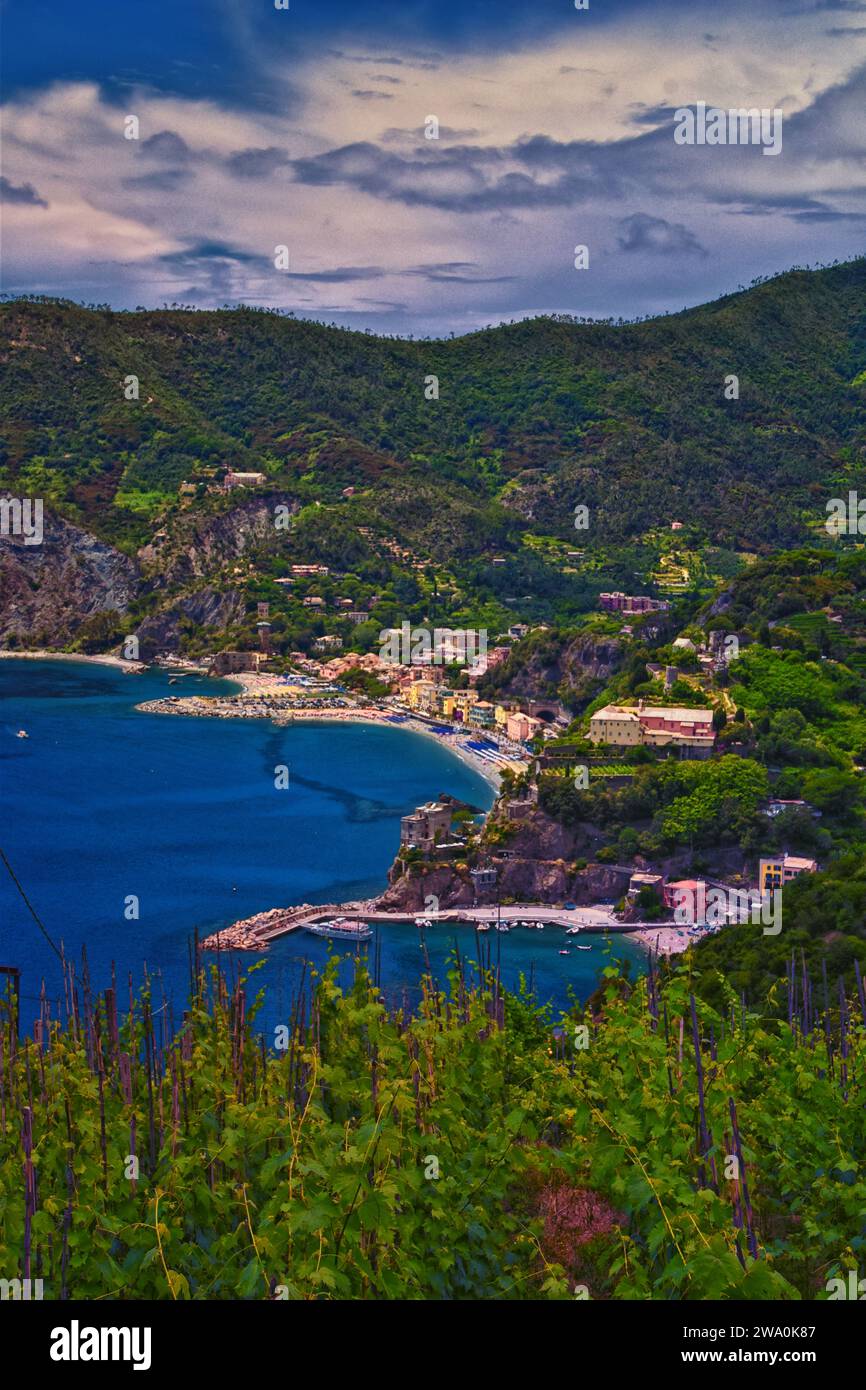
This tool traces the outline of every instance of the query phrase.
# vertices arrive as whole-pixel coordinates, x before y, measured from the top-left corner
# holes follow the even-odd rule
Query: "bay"
[[[168,694],[225,694],[235,685],[190,674],[169,687],[169,672],[155,668],[136,676],[96,663],[5,659],[0,664],[0,788],[4,851],[49,934],[77,962],[85,945],[94,989],[107,987],[115,963],[121,1001],[147,968],[178,1016],[188,991],[190,941],[195,927],[201,935],[263,910],[296,902],[338,902],[380,893],[399,844],[399,817],[441,792],[488,810],[494,791],[478,773],[430,738],[391,725],[303,723],[280,729],[266,720],[226,721],[139,713],[136,703]],[[603,938],[594,938],[592,951],[560,957],[561,929],[489,934],[484,945],[499,961],[505,986],[516,987],[520,974],[531,980],[539,998],[566,1008],[570,994],[585,999],[608,959]],[[0,869],[0,962],[22,968],[23,1027],[30,1032],[43,979],[49,998],[60,1001],[60,964],[4,870]],[[325,966],[329,943],[297,932],[273,944],[254,980],[267,989],[260,1021],[266,1033],[288,1018],[301,978]],[[418,929],[410,923],[379,926],[380,982],[389,1002],[417,1003],[423,960]],[[448,925],[425,933],[433,972],[442,983],[455,947],[470,961],[478,956],[473,928]],[[644,954],[638,944],[619,938],[614,953],[641,968]],[[289,766],[289,788],[275,788],[275,768]],[[138,899],[138,920],[126,916],[131,897]],[[233,959],[246,968],[257,958],[246,954]],[[353,966],[346,960],[340,976],[347,983]]]

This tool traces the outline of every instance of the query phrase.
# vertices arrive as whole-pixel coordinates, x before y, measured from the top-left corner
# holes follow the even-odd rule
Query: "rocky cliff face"
[[[593,836],[590,828],[567,829],[551,819],[538,806],[528,801],[511,801],[504,798],[497,803],[488,820],[482,840],[483,864],[497,869],[498,897],[531,903],[550,903],[573,901],[582,905],[621,897],[627,890],[630,871],[592,863],[579,870],[575,861],[586,858]],[[407,865],[397,859],[389,874],[389,886],[379,903],[384,908],[413,914],[430,908],[429,897],[436,897],[440,909],[474,904],[476,891],[467,865],[426,863]],[[480,901],[496,901],[496,893],[486,895]]]
[[[159,613],[147,617],[136,630],[139,641],[139,653],[142,661],[150,661],[159,653],[179,653],[183,624],[186,619],[200,625],[223,631],[243,618],[245,605],[242,595],[233,589],[221,593],[207,587],[199,591],[181,598]]]
[[[570,707],[578,708],[610,680],[622,660],[622,644],[617,637],[601,637],[590,632],[581,634],[566,643],[552,636],[533,640],[508,661],[503,671],[504,680],[495,682],[497,695],[502,698],[538,698],[539,692],[560,691]]]
[[[498,898],[534,904],[550,904],[572,901],[582,906],[608,900],[617,901],[628,888],[629,872],[605,865],[589,864],[586,869],[578,870],[565,862],[532,860],[504,860],[494,855],[486,858],[485,863],[498,869]],[[403,911],[410,915],[429,910],[437,910],[496,901],[496,893],[485,894],[477,899],[468,869],[447,865],[405,865],[398,860],[389,872],[389,886],[377,903],[382,910]]]
[[[283,494],[254,495],[241,500],[228,511],[215,513],[183,512],[176,516],[167,530],[157,532],[151,542],[139,551],[138,558],[145,575],[154,589],[182,589],[197,583],[262,546],[271,547],[287,541],[288,531],[277,531],[275,525],[276,507],[287,507],[290,514],[299,510],[295,499]]]
[[[44,513],[42,544],[26,545],[23,536],[0,536],[0,641],[5,646],[12,644],[21,648],[63,645],[73,638],[84,621],[105,609],[123,615],[142,585],[139,567],[133,560],[69,522]]]
[[[124,615],[133,599],[152,590],[162,597],[161,605],[136,628],[142,660],[150,660],[160,652],[178,652],[185,621],[223,632],[244,617],[244,599],[237,588],[224,588],[226,572],[246,555],[265,546],[285,544],[288,532],[275,530],[275,507],[286,506],[291,514],[299,508],[295,499],[281,494],[243,498],[229,510],[212,514],[180,512],[132,559],[70,522],[45,514],[42,544],[27,545],[23,536],[0,536],[0,643],[24,648],[64,646],[77,637],[86,621],[101,612]]]

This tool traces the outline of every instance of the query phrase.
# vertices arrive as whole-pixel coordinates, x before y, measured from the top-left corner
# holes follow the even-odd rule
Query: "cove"
[[[136,712],[134,704],[169,694],[227,694],[233,683],[187,675],[169,688],[169,673],[155,668],[134,677],[114,668],[87,663],[9,659],[0,662],[0,788],[4,850],[49,934],[77,964],[85,945],[94,989],[105,989],[116,964],[119,1001],[128,998],[128,976],[137,990],[146,963],[158,1006],[163,992],[178,1018],[189,988],[189,940],[270,907],[296,902],[338,902],[380,892],[399,843],[399,819],[442,791],[488,809],[494,793],[481,776],[432,740],[394,726],[298,723],[279,729],[266,720],[236,721],[169,717]],[[516,931],[491,943],[507,987],[530,973],[540,998],[565,1008],[570,990],[585,998],[606,960],[602,938],[591,951],[559,958],[560,932],[552,927],[540,933]],[[22,1028],[31,1031],[43,978],[50,998],[60,1003],[60,964],[4,871],[0,880],[0,962],[22,968]],[[328,943],[299,932],[274,943],[254,981],[267,992],[259,1022],[266,1034],[287,1021],[301,978],[327,961]],[[417,928],[410,924],[380,928],[381,984],[388,1000],[415,1004],[423,961]],[[427,933],[431,964],[441,982],[456,942],[463,956],[475,957],[472,928],[448,926]],[[615,953],[641,963],[644,954],[635,943],[617,940]],[[289,790],[274,787],[275,765],[290,767]],[[128,921],[124,906],[132,894],[138,899],[139,917]],[[234,957],[247,968],[256,956]]]

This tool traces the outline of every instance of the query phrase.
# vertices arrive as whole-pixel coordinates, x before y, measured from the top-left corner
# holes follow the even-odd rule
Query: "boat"
[[[415,920],[415,925],[422,929],[429,928],[432,924],[429,918],[422,917],[417,917]]]
[[[497,927],[498,932],[506,933],[511,929],[506,925],[502,924]]]
[[[566,935],[574,935],[578,934],[582,930],[582,926],[575,926],[566,929]]]
[[[326,922],[309,925],[304,929],[311,934],[329,939],[351,940],[359,942],[371,939],[373,934],[372,928],[366,923],[362,922],[355,923],[341,917]]]
[[[566,949],[561,949],[558,953],[562,956],[566,956],[570,955],[570,951]]]
[[[489,924],[477,924],[475,929],[479,932],[489,932],[490,928]]]
[[[21,738],[25,739],[30,737],[26,730],[21,729],[17,732],[16,737]]]
[[[592,949],[592,946],[587,944],[587,945],[576,944],[576,949],[584,951],[588,951]]]
[[[542,923],[536,923],[535,925],[535,929],[538,930],[543,930],[544,928],[544,924]]]

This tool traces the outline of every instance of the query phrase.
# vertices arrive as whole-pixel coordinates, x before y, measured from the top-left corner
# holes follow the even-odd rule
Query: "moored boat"
[[[370,940],[373,934],[372,928],[365,922],[353,922],[341,917],[324,922],[309,925],[304,929],[311,934],[329,939],[349,940],[358,942]]]

